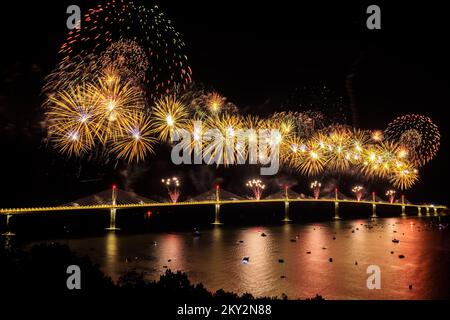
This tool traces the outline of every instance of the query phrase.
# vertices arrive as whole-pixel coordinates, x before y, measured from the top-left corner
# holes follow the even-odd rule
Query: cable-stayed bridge
[[[117,210],[124,209],[162,207],[199,206],[209,205],[214,206],[214,220],[213,224],[221,224],[220,219],[220,207],[223,205],[244,204],[249,203],[259,204],[270,203],[284,203],[284,217],[283,221],[291,221],[289,218],[289,204],[293,202],[301,202],[334,203],[335,214],[333,219],[340,219],[339,210],[340,203],[347,203],[357,205],[372,205],[372,213],[371,217],[377,217],[377,206],[395,206],[400,208],[401,215],[406,216],[406,208],[411,207],[417,208],[417,215],[420,216],[425,212],[426,216],[445,214],[446,206],[430,204],[414,204],[405,199],[403,195],[398,201],[392,203],[384,201],[373,193],[372,195],[359,201],[345,196],[336,189],[331,194],[326,194],[319,198],[310,198],[295,192],[287,188],[262,199],[247,199],[217,187],[197,196],[181,202],[159,202],[143,197],[132,192],[125,191],[113,186],[112,188],[59,206],[43,207],[9,208],[0,208],[0,215],[6,215],[8,231],[4,235],[9,235],[13,234],[9,230],[9,223],[12,216],[19,214],[30,214],[38,212],[57,212],[88,210],[109,210],[110,214],[110,224],[107,230],[117,230],[116,223],[116,214]]]

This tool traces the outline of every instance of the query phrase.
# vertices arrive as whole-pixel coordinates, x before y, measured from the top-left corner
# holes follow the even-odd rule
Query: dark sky
[[[325,85],[349,102],[353,100],[359,127],[366,129],[382,129],[397,116],[406,113],[418,113],[430,116],[441,129],[442,145],[438,157],[421,170],[422,177],[419,183],[407,193],[408,197],[417,201],[433,201],[447,203],[448,159],[448,138],[449,130],[447,111],[449,104],[449,29],[444,9],[437,5],[406,3],[394,5],[378,2],[382,11],[382,30],[370,31],[365,28],[367,2],[330,4],[326,2],[310,1],[277,1],[265,4],[261,1],[249,3],[243,6],[240,1],[170,1],[158,2],[185,40],[194,80],[215,88],[243,110],[256,114],[266,114],[278,109],[295,88],[312,85]],[[169,152],[163,148],[159,157],[150,159],[145,165],[131,168],[120,164],[116,167],[110,164],[88,163],[63,158],[41,142],[45,134],[38,125],[42,114],[40,90],[44,78],[57,62],[57,51],[65,37],[66,6],[78,3],[83,11],[101,1],[46,1],[30,4],[18,1],[11,7],[2,9],[1,25],[2,57],[0,64],[0,132],[2,175],[0,207],[30,205],[55,204],[72,200],[105,189],[115,182],[145,196],[164,195],[159,182],[162,174],[179,174],[183,179],[186,193],[194,194],[203,191],[216,182],[222,182],[225,188],[237,193],[244,192],[242,180],[257,172],[257,168],[238,168],[216,171],[209,168],[181,168],[168,165]],[[308,179],[299,175],[293,175],[292,179],[298,182],[297,190],[304,192]],[[284,173],[272,179],[273,185],[278,181],[288,179]],[[383,184],[375,184],[379,192],[385,190]],[[148,1],[148,6],[156,2]]]

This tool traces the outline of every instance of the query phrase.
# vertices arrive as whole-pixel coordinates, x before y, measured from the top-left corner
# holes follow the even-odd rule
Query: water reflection
[[[115,232],[109,232],[105,238],[105,259],[104,270],[108,275],[112,275],[114,280],[116,280],[116,276],[119,272],[119,262],[118,260],[120,256],[118,249],[118,240],[117,236]]]
[[[430,217],[401,219],[397,218],[369,220],[335,221],[310,224],[287,224],[269,227],[234,228],[221,226],[201,231],[201,237],[195,237],[191,232],[179,233],[140,234],[130,235],[110,233],[101,237],[74,239],[68,244],[81,254],[87,254],[116,280],[125,271],[134,270],[145,273],[148,279],[156,279],[168,268],[185,271],[194,282],[202,282],[210,290],[224,289],[241,293],[248,292],[258,296],[287,294],[291,298],[307,298],[319,294],[328,299],[414,299],[449,298],[448,288],[450,284],[448,273],[450,266],[449,229],[440,230]],[[382,269],[382,290],[368,290],[366,286],[368,265],[377,265]],[[249,256],[249,264],[241,263],[244,256]],[[394,237],[399,243],[393,242]]]

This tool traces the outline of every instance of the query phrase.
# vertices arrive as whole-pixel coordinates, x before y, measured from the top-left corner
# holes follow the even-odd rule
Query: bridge
[[[59,206],[18,208],[0,208],[0,215],[6,216],[6,221],[7,231],[2,235],[9,236],[14,235],[10,229],[10,220],[14,215],[23,214],[31,214],[41,212],[57,212],[91,210],[109,210],[110,216],[110,224],[107,230],[119,230],[116,225],[116,216],[117,210],[124,209],[162,207],[199,206],[214,206],[214,220],[212,224],[220,225],[220,210],[221,206],[226,205],[241,204],[280,203],[284,203],[284,222],[292,221],[289,217],[289,209],[290,203],[301,202],[328,203],[334,203],[334,219],[340,219],[339,210],[340,204],[345,203],[360,205],[371,205],[372,209],[371,218],[377,218],[377,206],[390,206],[399,207],[401,216],[406,216],[406,208],[411,207],[417,208],[417,216],[422,216],[424,208],[427,216],[445,214],[446,206],[430,204],[413,204],[406,200],[404,196],[397,202],[384,202],[373,193],[369,199],[365,199],[359,200],[347,198],[336,189],[333,196],[327,195],[321,198],[309,198],[289,190],[286,186],[285,190],[262,199],[245,199],[232,193],[219,188],[219,186],[194,198],[187,201],[177,202],[157,202],[123,190],[119,189],[114,185],[112,188],[91,196],[77,200],[73,202]]]

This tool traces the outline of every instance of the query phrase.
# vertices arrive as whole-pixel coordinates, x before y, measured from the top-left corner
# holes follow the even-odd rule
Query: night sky
[[[238,1],[170,1],[158,2],[183,37],[195,81],[219,91],[238,106],[242,113],[265,115],[283,108],[283,104],[295,90],[304,86],[326,86],[357,111],[353,114],[356,125],[363,129],[382,129],[397,116],[409,113],[417,113],[429,116],[441,128],[442,142],[438,156],[422,169],[420,182],[407,193],[407,197],[418,202],[429,201],[448,204],[447,196],[449,149],[449,128],[447,112],[450,101],[448,26],[444,9],[436,5],[426,7],[408,2],[397,7],[379,2],[382,13],[382,30],[367,30],[365,24],[367,3],[330,4],[314,1],[314,7],[307,1],[278,1],[268,4],[256,2],[244,6]],[[113,183],[147,197],[156,199],[165,193],[160,184],[160,178],[174,174],[182,177],[184,194],[194,195],[208,189],[217,181],[234,193],[244,193],[244,180],[259,172],[257,166],[215,170],[212,166],[178,167],[170,165],[169,148],[161,148],[157,156],[149,157],[147,163],[137,166],[127,166],[121,163],[93,163],[62,157],[42,141],[46,134],[41,125],[42,115],[40,91],[45,77],[57,63],[57,52],[66,35],[66,7],[76,3],[84,10],[96,5],[97,1],[47,1],[31,4],[18,3],[1,11],[0,110],[1,176],[0,207],[61,204],[106,189]],[[277,176],[264,178],[273,191],[285,181],[293,182],[296,191],[306,192],[309,179],[300,175],[283,172]],[[344,194],[358,178],[348,178],[342,187]],[[376,191],[385,193],[386,183],[373,183]],[[156,2],[148,1],[148,7]]]

